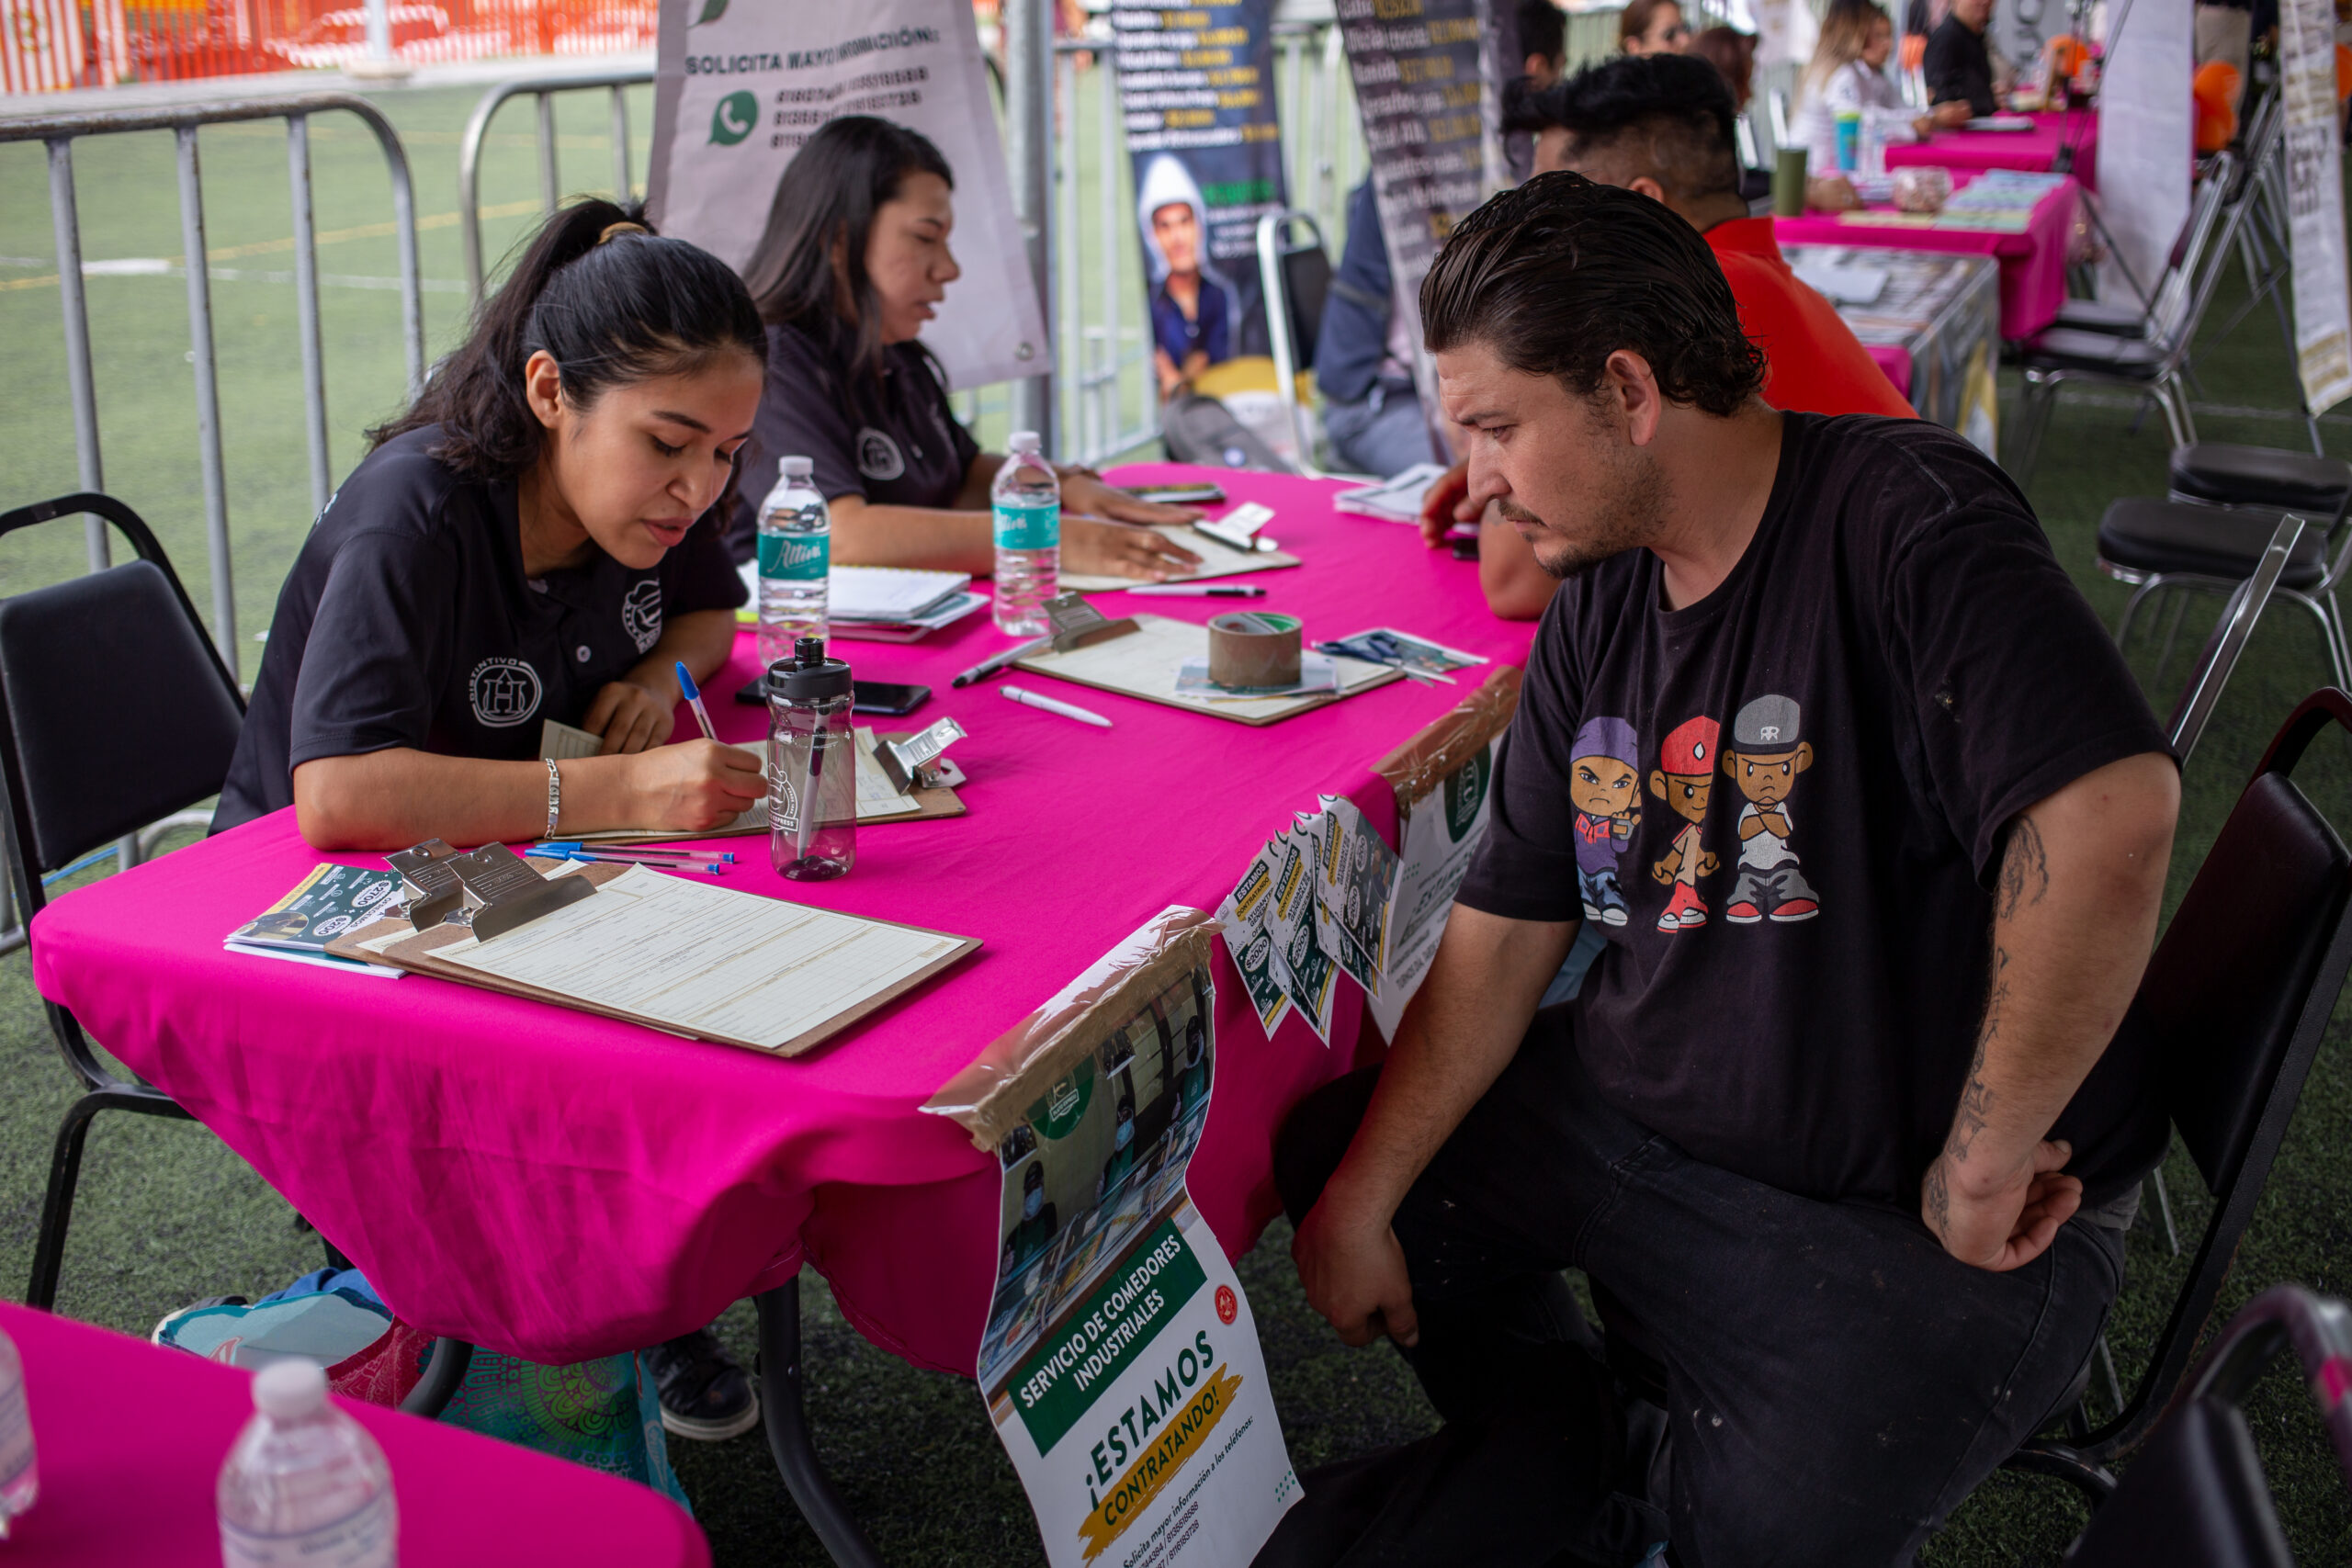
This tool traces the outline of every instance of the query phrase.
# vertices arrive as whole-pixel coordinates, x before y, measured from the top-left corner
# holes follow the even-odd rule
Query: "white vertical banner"
[[[661,231],[694,242],[743,272],[764,230],[778,180],[803,143],[830,119],[872,114],[920,131],[938,146],[954,172],[956,226],[951,243],[963,273],[921,335],[958,389],[1042,374],[1052,365],[1042,310],[1013,211],[1009,177],[970,0],[661,0],[653,147],[648,178],[648,210]]]
[[[2113,36],[2106,39],[2098,107],[2098,204],[2114,250],[2141,288],[2153,297],[2189,206],[2194,108],[2189,85],[2194,69],[2192,7],[2182,0],[2151,0],[2109,11],[2122,18]],[[2102,268],[2101,297],[2127,302],[2137,299],[2132,283],[2112,260]]]
[[[2352,287],[2348,285],[2335,76],[2335,13],[2331,0],[2281,0],[2280,23],[2287,166],[2298,369],[2308,410],[2315,417],[2352,394]]]

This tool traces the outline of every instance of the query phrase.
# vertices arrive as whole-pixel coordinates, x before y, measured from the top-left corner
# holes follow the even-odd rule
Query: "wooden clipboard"
[[[587,846],[670,843],[768,834],[770,827],[763,802],[720,828],[701,831],[623,830],[581,835],[579,840]],[[910,796],[919,804],[916,811],[861,820],[857,828],[864,832],[897,824],[960,817],[968,811],[953,787],[917,787]],[[876,731],[876,741],[904,741],[912,732],[886,733]]]
[[[440,977],[493,992],[544,1002],[572,1010],[636,1023],[668,1034],[740,1047],[765,1055],[789,1057],[807,1052],[963,959],[981,945],[978,940],[862,916],[845,918],[943,938],[957,943],[949,952],[777,1046],[713,1032],[681,1028],[679,1024],[500,976],[437,956],[435,951],[471,936],[468,927],[444,924],[415,933],[376,952],[361,944],[386,934],[374,923],[350,931],[329,943],[327,951],[338,957]],[[638,868],[606,863],[582,864],[567,874],[579,876],[599,886]],[[563,863],[534,860],[531,863],[545,874]]]
[[[1341,683],[1339,692],[1219,702],[1176,693],[1174,686],[1178,669],[1186,658],[1208,656],[1207,626],[1138,612],[1131,616],[1136,631],[1063,652],[1045,649],[1017,660],[1012,667],[1253,727],[1262,727],[1404,679],[1396,668],[1334,655]]]

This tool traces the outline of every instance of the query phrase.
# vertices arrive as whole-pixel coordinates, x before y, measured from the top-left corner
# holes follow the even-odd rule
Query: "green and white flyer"
[[[1187,1193],[1185,1172],[1206,1120],[1216,1067],[1209,916],[1173,908],[1137,933],[986,1055],[931,1104],[992,1139],[1001,1174],[997,1280],[978,1359],[978,1381],[996,1428],[1025,1485],[1054,1568],[1156,1568],[1177,1563],[1210,1568],[1250,1562],[1298,1494],[1247,1300],[1224,1251]]]

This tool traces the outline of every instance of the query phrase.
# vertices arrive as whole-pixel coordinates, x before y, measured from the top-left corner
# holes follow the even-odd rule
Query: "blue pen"
[[[695,682],[682,660],[675,662],[675,671],[684,700],[689,704],[706,738],[714,741],[718,739]]]
[[[719,863],[647,859],[623,854],[603,854],[570,850],[561,851],[535,849],[532,852],[538,857],[590,863],[611,863],[641,865],[655,869],[700,872],[718,874],[725,868]]]
[[[536,844],[531,853],[570,852],[594,853],[615,852],[635,856],[648,856],[690,860],[699,855],[712,855],[730,864],[737,859],[732,852],[684,851],[656,846],[615,841],[593,843],[583,840],[555,840]]]

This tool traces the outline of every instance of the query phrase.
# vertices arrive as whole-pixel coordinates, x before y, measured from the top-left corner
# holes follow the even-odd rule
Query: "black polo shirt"
[[[488,761],[535,759],[543,719],[578,725],[598,691],[643,660],[672,615],[741,604],[746,592],[727,555],[715,516],[707,514],[655,567],[636,571],[597,549],[585,566],[526,580],[514,482],[469,480],[428,455],[440,432],[430,426],[388,441],[354,469],[316,522],[282,589],[241,738],[212,826],[218,831],[292,804],[291,772],[308,760],[401,747]]]
[[[729,548],[738,562],[755,557],[758,508],[775,483],[783,457],[806,456],[812,459],[814,484],[828,501],[852,493],[873,504],[953,508],[979,446],[948,407],[947,394],[931,358],[913,342],[886,347],[880,416],[870,424],[853,412],[841,384],[846,370],[831,362],[813,339],[795,326],[771,324],[765,384],[752,433],[740,452],[741,487],[728,531]]]
[[[1922,60],[1923,76],[1932,102],[1964,101],[1975,117],[1989,117],[1999,111],[1994,89],[1992,66],[1986,36],[1966,27],[1956,15],[1948,15],[1928,37]]]

